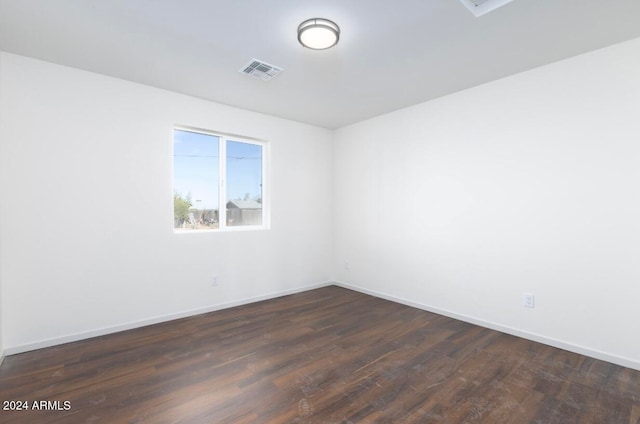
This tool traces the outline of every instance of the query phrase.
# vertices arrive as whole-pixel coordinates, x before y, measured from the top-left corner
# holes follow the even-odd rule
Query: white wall
[[[330,280],[331,224],[331,191],[332,133],[323,129],[262,115],[128,82],[2,52],[0,109],[4,119],[0,132],[2,155],[0,159],[0,222],[2,233],[0,260],[4,348],[11,353],[173,317],[192,312],[301,290]],[[172,228],[172,130],[174,123],[267,140],[271,143],[272,211],[271,230],[261,231],[174,235]],[[214,272],[220,276],[220,287],[208,286]]]
[[[2,363],[5,355],[3,339],[3,319],[2,296],[2,247],[4,238],[2,233],[3,229],[3,225],[1,219],[3,207],[2,191],[2,178],[4,177],[1,166],[0,168],[0,366]],[[2,157],[4,157],[4,143],[2,142],[3,114],[3,107],[1,107],[4,91],[3,77],[2,72],[4,56],[0,52],[0,162]]]
[[[302,289],[327,282],[333,269],[336,279],[349,286],[640,369],[640,340],[635,336],[640,316],[637,300],[640,296],[640,184],[640,39],[587,54],[344,128],[335,133],[111,78],[0,52],[0,346],[10,353]],[[272,230],[256,232],[177,235],[172,232],[171,130],[174,123],[269,140],[272,148]],[[521,307],[524,291],[536,294],[536,309]],[[207,284],[212,273],[220,275],[221,286],[213,288]]]
[[[359,289],[448,314],[640,369],[640,340],[637,336],[640,319],[640,110],[640,38],[366,121],[337,131],[334,152],[335,275],[339,281]],[[522,307],[522,292],[535,293],[536,309]],[[350,261],[350,270],[345,270],[344,261]]]

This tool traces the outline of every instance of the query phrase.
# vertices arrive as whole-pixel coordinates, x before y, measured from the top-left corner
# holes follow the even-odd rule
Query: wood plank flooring
[[[271,300],[8,357],[0,368],[0,401],[29,401],[30,411],[0,411],[1,423],[396,423],[439,423],[640,424],[640,376],[639,372],[377,298],[333,286]],[[51,401],[44,406],[55,410],[32,410],[33,401]]]

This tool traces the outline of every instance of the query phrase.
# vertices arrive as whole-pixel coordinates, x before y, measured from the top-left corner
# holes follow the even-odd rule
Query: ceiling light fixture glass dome
[[[329,20],[321,18],[312,18],[301,23],[298,28],[298,41],[304,46],[311,49],[322,50],[332,47],[338,43],[340,32],[338,25]]]

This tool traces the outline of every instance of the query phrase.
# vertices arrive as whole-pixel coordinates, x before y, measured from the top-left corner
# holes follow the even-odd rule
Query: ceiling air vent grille
[[[280,73],[283,69],[260,60],[256,59],[252,59],[242,68],[238,71],[240,72],[253,77],[258,78],[264,81],[267,81],[273,78]]]
[[[485,14],[514,0],[459,0],[477,17]]]

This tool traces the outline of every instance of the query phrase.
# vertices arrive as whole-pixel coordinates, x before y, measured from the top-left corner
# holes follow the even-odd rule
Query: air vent
[[[262,80],[267,81],[273,78],[280,73],[283,69],[273,65],[267,63],[257,59],[252,59],[241,69],[238,71],[240,72]]]
[[[485,14],[514,0],[460,0],[464,6],[465,5],[476,17],[478,17]]]

